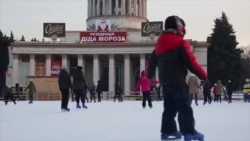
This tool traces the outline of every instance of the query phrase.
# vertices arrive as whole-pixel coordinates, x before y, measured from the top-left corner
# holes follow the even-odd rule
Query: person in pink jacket
[[[133,90],[133,92],[138,91],[141,86],[141,90],[143,98],[142,103],[142,107],[145,108],[146,106],[146,100],[148,101],[148,105],[151,109],[152,107],[152,103],[150,93],[151,88],[150,87],[150,83],[146,76],[145,71],[142,71],[141,74],[141,76]]]

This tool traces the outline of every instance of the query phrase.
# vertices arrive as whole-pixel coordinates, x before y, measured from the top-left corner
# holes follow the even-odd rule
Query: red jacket
[[[139,89],[141,85],[141,91],[144,92],[152,90],[150,88],[150,83],[145,74],[143,76],[142,74],[136,85],[134,89],[133,90],[134,92],[139,90]]]

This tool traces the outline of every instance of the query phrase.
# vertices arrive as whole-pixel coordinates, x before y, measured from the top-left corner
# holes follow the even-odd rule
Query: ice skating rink
[[[74,102],[69,102],[70,112],[61,112],[60,105],[60,101],[36,101],[32,104],[30,104],[26,101],[18,101],[16,105],[10,103],[6,106],[3,101],[0,101],[0,141],[160,141],[160,132],[161,116],[163,108],[163,103],[154,101],[152,110],[147,107],[145,110],[141,106],[141,101],[125,101],[121,103],[110,101],[103,101],[100,103],[87,103],[88,109],[83,109],[77,110]],[[232,105],[225,102],[221,103],[213,103],[210,105],[202,105],[203,101],[199,101],[199,106],[193,105],[194,114],[196,121],[196,126],[197,130],[205,134],[205,141],[250,141],[250,103],[245,103],[242,101],[233,101]]]

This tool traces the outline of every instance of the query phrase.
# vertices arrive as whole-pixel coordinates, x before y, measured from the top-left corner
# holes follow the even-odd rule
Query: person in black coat
[[[232,80],[228,80],[228,83],[226,87],[227,92],[228,96],[229,100],[228,98],[228,103],[232,103],[232,99],[233,89],[233,85],[231,81]]]
[[[58,82],[59,88],[61,92],[62,97],[61,102],[61,110],[64,111],[70,111],[69,107],[68,109],[69,93],[69,89],[72,89],[72,84],[70,76],[68,72],[67,72],[65,67],[62,67],[62,68],[59,75]]]
[[[9,58],[9,54],[8,47],[10,47],[11,44],[10,43],[8,40],[8,38],[2,37],[0,37],[0,98],[3,94],[3,92],[5,88],[6,84],[6,73],[8,73]]]
[[[97,95],[98,98],[98,102],[101,102],[101,96],[103,89],[101,81],[100,80],[96,83],[98,83],[97,86],[96,90],[97,92],[98,97]]]
[[[208,102],[210,105],[212,101],[211,94],[211,83],[207,80],[203,80],[201,84],[203,87],[204,102],[203,105],[204,105]]]
[[[82,107],[86,109],[88,108],[85,104],[85,99],[86,95],[85,91],[87,88],[87,87],[84,76],[82,71],[82,67],[81,66],[77,66],[77,68],[75,72],[73,74],[73,90],[75,94],[76,102],[77,103],[76,108],[79,108],[80,110],[81,106],[79,104],[81,98],[82,106]]]

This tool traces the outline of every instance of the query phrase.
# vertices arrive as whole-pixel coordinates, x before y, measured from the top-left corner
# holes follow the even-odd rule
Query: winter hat
[[[184,20],[180,18],[177,16],[170,16],[166,18],[165,23],[165,30],[168,32],[172,32],[178,34],[182,34],[180,35],[184,36],[186,32],[185,29],[185,24]]]

